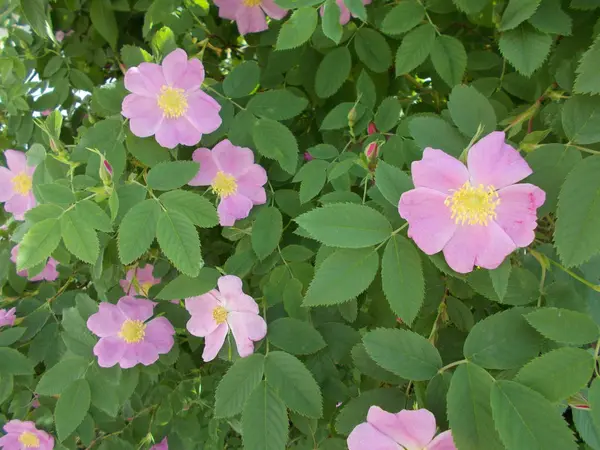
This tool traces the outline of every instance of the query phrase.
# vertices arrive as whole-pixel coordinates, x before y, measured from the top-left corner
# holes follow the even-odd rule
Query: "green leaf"
[[[85,359],[78,357],[69,357],[59,362],[42,375],[34,391],[42,396],[61,395],[72,382],[83,377],[90,363]]]
[[[507,31],[515,28],[523,22],[533,16],[535,12],[540,4],[541,0],[509,0],[509,3],[504,11],[500,22],[499,29],[501,31]]]
[[[35,223],[40,222],[46,219],[59,218],[65,210],[61,207],[53,204],[41,204],[25,212],[25,218],[28,222]]]
[[[345,0],[344,2],[346,6],[349,10],[352,16],[356,17],[365,22],[367,21],[367,14],[365,6],[362,0]]]
[[[575,9],[584,10],[592,10],[600,7],[600,1],[598,0],[571,0],[571,2],[570,7]]]
[[[276,50],[284,50],[296,48],[308,41],[317,27],[318,21],[318,14],[316,8],[306,7],[301,7],[293,12],[291,16],[283,25],[277,39]]]
[[[536,30],[528,24],[522,24],[517,28],[503,33],[499,41],[499,47],[502,54],[515,68],[519,72],[528,78],[542,65],[549,53],[552,43],[552,39],[550,35],[544,34]]]
[[[361,343],[355,345],[352,350],[352,360],[356,368],[362,373],[376,380],[391,384],[402,384],[402,379],[396,375],[378,366],[372,358],[368,354],[363,344]]]
[[[107,0],[91,0],[90,13],[90,18],[94,27],[103,38],[109,43],[112,48],[116,50],[118,35],[118,29],[115,16],[110,4]]]
[[[216,209],[210,201],[193,192],[181,190],[173,190],[160,195],[159,200],[168,211],[176,211],[185,215],[196,225],[203,228],[211,228],[218,225],[219,221]]]
[[[326,54],[317,69],[315,81],[315,91],[318,97],[323,98],[328,98],[335,94],[342,86],[349,76],[352,64],[352,60],[350,52],[347,47],[343,46],[337,48]]]
[[[366,350],[370,357],[381,367],[403,378],[418,381],[431,380],[442,366],[442,359],[437,349],[423,336],[408,330],[380,328],[366,334],[363,339]]]
[[[112,231],[112,226],[110,218],[103,209],[99,207],[96,203],[90,200],[85,200],[77,203],[75,209],[77,219],[84,222],[87,226],[97,230],[103,231],[108,233]]]
[[[191,161],[174,161],[159,163],[153,167],[148,174],[147,179],[147,183],[150,188],[161,191],[173,190],[185,185],[197,175],[199,170],[199,163]]]
[[[137,66],[143,62],[152,62],[152,56],[147,52],[143,49],[132,45],[123,45],[120,52],[123,63],[128,67],[132,67]]]
[[[388,220],[379,212],[367,206],[348,203],[334,203],[308,212],[296,218],[295,221],[308,232],[311,237],[329,246],[347,248],[359,248],[366,247],[380,243],[389,238],[392,230]]]
[[[253,138],[257,149],[259,153],[268,158],[276,160],[280,165],[282,169],[291,174],[295,173],[298,161],[298,144],[295,137],[289,129],[285,125],[270,119],[260,119],[255,124],[252,131]]]
[[[386,15],[381,24],[381,31],[386,34],[393,36],[408,32],[421,23],[425,16],[425,8],[416,0],[407,0],[401,2],[392,8]]]
[[[585,262],[594,255],[600,252],[600,177],[597,176],[600,169],[600,156],[592,156],[584,159],[569,173],[562,187],[558,202],[556,230],[554,236],[554,241],[559,255],[565,266],[570,267],[579,265]]]
[[[197,277],[193,278],[184,275],[180,275],[176,278],[168,283],[158,294],[156,298],[163,300],[177,300],[201,295],[216,287],[217,281],[219,274],[216,269],[203,267]]]
[[[282,216],[278,209],[274,207],[264,207],[259,211],[253,224],[251,237],[252,247],[259,259],[263,260],[268,256],[278,247],[283,231],[283,221]]]
[[[139,138],[128,131],[126,139],[126,143],[127,149],[131,155],[147,166],[152,167],[163,162],[167,162],[171,159],[168,151],[157,143],[153,137],[147,138]]]
[[[122,264],[129,264],[146,252],[154,240],[156,233],[156,225],[162,210],[156,200],[148,199],[137,204],[127,212],[121,223],[119,230],[118,241],[119,256]],[[144,223],[144,227],[139,225]]]
[[[580,95],[576,95],[571,97],[564,103],[562,111],[562,123],[565,133],[572,143],[576,143],[582,145],[600,142],[600,98],[596,97]]]
[[[464,47],[461,41],[454,37],[445,35],[441,35],[436,38],[431,52],[431,58],[434,68],[443,80],[451,87],[453,87],[461,83],[467,64],[467,55]]]
[[[566,450],[575,450],[579,447],[575,443],[573,435],[555,406],[538,393],[518,383],[511,381],[496,381],[492,388],[491,395],[491,403],[495,426],[506,447],[512,450],[522,450],[558,448]]]
[[[276,120],[286,120],[298,116],[308,105],[308,101],[306,98],[296,95],[289,90],[285,89],[277,89],[259,93],[253,96],[247,104],[247,110],[260,117]]]
[[[35,143],[37,144],[33,144],[26,154],[27,158],[27,166],[34,167],[40,164],[45,160],[46,156],[46,151],[44,147],[40,144]]]
[[[600,68],[600,37],[598,37],[582,57],[576,71],[578,73],[574,86],[574,91],[577,93],[600,94],[600,80],[597,75]]]
[[[307,417],[318,418],[322,417],[322,396],[318,385],[314,379],[311,373],[298,359],[291,355],[280,351],[272,351],[265,357],[265,377],[268,384],[273,390],[283,401],[289,409]]]
[[[32,375],[34,372],[34,367],[31,361],[18,351],[7,347],[0,347],[0,375]]]
[[[526,311],[522,308],[514,308],[489,316],[475,324],[464,343],[464,355],[470,361],[489,369],[511,369],[519,367],[536,356],[539,352],[542,341],[542,337],[528,324],[522,314]]]
[[[55,218],[50,218],[34,224],[25,235],[20,243],[17,259],[17,270],[21,270],[28,269],[47,260],[47,259],[57,247],[61,239],[61,229],[59,220]]]
[[[600,334],[599,328],[591,317],[586,314],[579,312],[560,308],[548,307],[546,308],[539,308],[525,316],[526,320],[539,332],[546,337],[560,343],[576,345],[582,345],[590,343],[597,340]]]
[[[76,69],[71,69],[69,76],[72,86],[77,89],[89,92],[93,92],[94,88],[94,82],[90,79],[88,75],[81,71]]]
[[[563,11],[562,9],[560,0],[542,0],[540,5],[533,16],[529,18],[529,22],[537,29],[540,31],[551,34],[558,34],[568,36],[572,34],[572,20],[569,14]]]
[[[54,413],[57,435],[60,442],[66,440],[77,428],[81,424],[89,409],[91,402],[91,393],[89,383],[84,379],[80,379],[71,383],[58,399]]]
[[[330,163],[320,160],[313,160],[303,165],[296,175],[293,180],[294,182],[299,181],[301,182],[299,193],[299,198],[301,203],[305,203],[311,200],[321,192],[327,180],[327,170]]]
[[[499,301],[502,302],[507,294],[512,268],[509,257],[500,266],[495,269],[489,271],[489,275],[495,292],[497,296]],[[521,288],[520,290],[521,294],[522,292]]]
[[[517,374],[514,380],[540,393],[548,400],[553,403],[559,402],[579,392],[582,388],[586,387],[593,374],[595,362],[593,356],[585,350],[565,347],[551,351],[525,365]]]
[[[375,30],[368,28],[360,28],[357,32],[354,40],[355,50],[359,59],[373,72],[378,73],[387,71],[392,64],[392,52],[385,38]]]
[[[450,95],[448,103],[448,107],[453,121],[461,132],[469,138],[475,136],[480,126],[483,127],[482,135],[486,135],[496,129],[497,121],[494,109],[486,97],[473,87],[461,85],[454,87]]]
[[[223,91],[228,97],[235,98],[241,98],[249,95],[256,89],[259,84],[260,73],[260,69],[258,65],[255,61],[245,61],[234,67],[232,71],[228,74],[223,82]]]
[[[330,305],[343,303],[357,296],[367,289],[375,277],[379,267],[379,258],[377,252],[372,248],[368,247],[363,249],[343,249],[337,250],[326,259],[318,268],[306,294],[303,305],[307,306]]]
[[[94,264],[98,258],[99,252],[99,243],[97,235],[93,228],[81,220],[75,209],[71,209],[61,216],[61,228],[62,238],[67,250],[79,259],[90,264]]]
[[[322,21],[322,30],[325,36],[326,36],[337,44],[341,41],[343,34],[343,28],[340,22],[340,17],[341,11],[339,6],[335,0],[326,0],[323,6],[324,10]]]
[[[436,33],[434,28],[429,24],[423,24],[409,32],[403,39],[396,53],[396,76],[398,76],[411,72],[425,61],[432,51],[436,38]]]
[[[202,259],[198,234],[194,226],[188,217],[176,211],[167,211],[161,213],[156,228],[156,236],[162,251],[178,270],[184,274],[193,277],[198,276],[200,269],[204,263]]]
[[[448,417],[453,438],[457,447],[466,450],[505,450],[494,427],[490,399],[490,395],[494,380],[485,370],[474,364],[468,363],[459,366],[453,374],[447,396],[447,405]]]
[[[393,312],[404,322],[410,326],[416,317],[423,303],[425,295],[425,284],[419,255],[413,244],[405,238],[399,235],[394,235],[388,242],[383,255],[382,264],[382,278],[383,290]]]
[[[244,448],[246,450],[285,450],[288,439],[288,419],[285,405],[264,380],[254,390],[246,402],[242,415],[242,433]]]
[[[76,201],[74,194],[68,187],[58,184],[43,184],[35,187],[36,195],[45,203],[49,203],[61,205],[69,205]]]
[[[377,187],[381,193],[394,207],[398,206],[400,197],[403,193],[413,188],[414,187],[411,179],[406,173],[396,167],[389,164],[384,161],[378,161],[375,175]]]
[[[600,428],[600,381],[597,377],[591,385],[591,387],[588,392],[588,398],[591,409],[591,418],[596,428]]]
[[[453,127],[447,122],[439,117],[423,116],[418,116],[410,119],[409,126],[410,133],[419,147],[423,149],[429,147],[442,150],[449,154],[458,158],[465,148],[467,147],[468,143],[464,136],[459,133],[457,129]],[[437,133],[430,133],[434,128]]]
[[[253,354],[248,357],[238,359],[229,369],[222,378],[217,388],[215,396],[215,417],[220,418],[232,417],[242,412],[245,404],[251,394],[257,387],[262,380],[264,371],[264,356],[260,354]]]
[[[14,326],[9,328],[4,328],[4,330],[0,331],[0,347],[7,347],[18,341],[22,337],[27,328]]]
[[[381,103],[375,116],[375,124],[379,132],[386,132],[392,129],[399,121],[402,110],[401,105],[398,98],[394,97],[386,97]]]
[[[364,116],[365,110],[364,106],[362,104],[358,104],[351,102],[342,102],[329,111],[323,120],[321,124],[320,130],[334,130],[350,127],[349,118],[350,113],[355,114],[355,120],[359,120]],[[336,155],[337,157],[337,150]]]
[[[458,9],[465,12],[469,14],[473,14],[478,13],[486,6],[490,3],[490,0],[453,0],[454,4],[456,5]]]
[[[49,37],[54,38],[52,28],[52,24],[49,16],[46,12],[46,2],[43,0],[20,0],[22,13],[31,26],[35,33],[44,39]],[[10,9],[6,10],[10,12]]]
[[[268,338],[270,343],[279,348],[289,353],[296,355],[307,355],[315,353],[325,347],[326,343],[321,335],[310,323],[292,318],[288,317],[284,317],[276,320],[270,323],[268,329]]]

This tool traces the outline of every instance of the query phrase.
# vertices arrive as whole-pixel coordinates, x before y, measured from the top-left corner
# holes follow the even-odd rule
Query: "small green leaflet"
[[[303,7],[296,10],[292,15],[283,25],[277,39],[276,50],[285,50],[298,47],[308,41],[315,30],[318,23],[318,14],[316,8],[307,7]]]
[[[285,125],[270,119],[260,119],[255,124],[252,131],[252,135],[257,149],[263,156],[278,161],[282,168],[287,172],[291,174],[295,173],[298,161],[298,145],[296,139],[290,130]]]
[[[260,354],[254,354],[246,358],[240,358],[233,364],[222,378],[217,388],[215,396],[215,416],[220,418],[231,417],[241,412],[246,402],[250,395],[262,380],[264,371],[264,356]]]

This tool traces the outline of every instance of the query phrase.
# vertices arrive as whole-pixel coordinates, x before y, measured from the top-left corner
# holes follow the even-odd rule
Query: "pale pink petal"
[[[242,289],[242,281],[239,277],[232,275],[227,275],[219,278],[217,282],[219,290],[228,311],[248,312],[256,314],[260,312],[257,304],[253,298],[245,294]]]
[[[361,423],[353,429],[348,437],[347,442],[349,450],[404,450],[390,438],[379,431],[368,423]]]
[[[156,303],[146,299],[124,296],[118,301],[117,306],[129,320],[145,321],[152,317],[155,304]]]
[[[238,191],[246,197],[250,199],[254,205],[265,204],[267,199],[265,190],[262,186],[258,186],[250,184],[243,182],[238,182]]]
[[[159,354],[169,353],[174,344],[174,337],[175,331],[171,323],[164,317],[158,317],[153,319],[146,324],[145,335],[144,340],[154,345]]]
[[[187,97],[188,107],[185,116],[190,123],[199,131],[204,134],[212,133],[220,127],[222,120],[219,114],[222,106],[206,93],[200,90],[190,93]]]
[[[137,343],[125,344],[125,350],[122,357],[119,362],[121,368],[130,368],[140,363],[146,366],[154,364],[159,359],[159,353],[155,346],[151,343],[144,340]]]
[[[530,175],[532,171],[528,164],[518,151],[509,145],[505,144],[505,132],[492,132],[473,145],[468,153],[467,162],[472,184],[476,186],[481,184],[485,186],[492,186],[496,189],[500,189],[504,187],[518,182]]]
[[[213,316],[213,311],[222,305],[212,293],[208,293],[200,296],[188,298],[185,301],[185,306],[191,316],[186,327],[191,334],[195,336],[204,337],[214,332],[219,325],[216,322]]]
[[[10,433],[0,437],[0,448],[7,450],[21,450],[21,444],[19,440],[19,435]]]
[[[138,94],[132,93],[125,97],[122,103],[122,115],[127,118],[151,116],[156,115],[156,111],[160,112],[161,117],[162,116],[162,112],[159,107],[156,98],[145,97]]]
[[[214,3],[218,6],[219,10],[219,17],[231,20],[235,20],[237,12],[242,6],[242,0],[215,0]]]
[[[215,177],[218,169],[213,159],[212,152],[206,148],[199,148],[194,151],[192,155],[193,160],[200,163],[199,173],[187,184],[193,186],[209,186]]]
[[[35,198],[31,195],[23,196],[19,194],[16,194],[8,200],[5,204],[5,210],[10,213],[14,215],[15,220],[24,220],[24,213],[29,210],[36,206]]]
[[[242,357],[248,356],[254,352],[254,346],[253,341],[258,341],[264,338],[267,332],[267,325],[264,319],[260,316],[254,313],[238,312],[230,312],[228,316],[227,321],[234,337],[239,355]]]
[[[126,72],[124,80],[125,88],[129,91],[139,95],[156,99],[156,97],[160,91],[161,87],[166,84],[161,67],[158,65],[153,63],[143,62],[137,67],[132,67]]]
[[[93,352],[98,358],[98,365],[101,367],[111,367],[118,363],[122,358],[125,352],[127,344],[119,338],[115,337],[102,337],[94,347]]]
[[[178,138],[179,144],[189,146],[193,146],[199,143],[202,137],[202,132],[195,127],[190,121],[187,116],[183,116],[178,119],[173,120],[173,125],[177,131]]]
[[[264,186],[267,182],[267,174],[264,168],[257,164],[253,164],[247,167],[244,173],[237,177],[238,184],[252,185],[257,186]]]
[[[237,10],[236,19],[238,30],[241,35],[264,31],[268,29],[265,16],[260,6],[250,7],[245,7],[245,6]]]
[[[4,151],[4,155],[6,159],[8,168],[15,175],[20,173],[26,171],[27,167],[26,162],[26,156],[24,152],[9,149]]]
[[[211,333],[205,337],[205,345],[202,356],[203,360],[206,362],[212,361],[216,357],[223,345],[229,330],[229,327],[227,323],[222,323]]]
[[[162,441],[160,443],[156,444],[149,449],[151,450],[168,450],[168,444],[167,437],[164,437]]]
[[[153,276],[154,266],[150,264],[147,264],[142,268],[137,267],[136,274],[137,279],[140,284],[150,282],[156,284]]]
[[[427,446],[427,450],[457,450],[452,437],[451,431],[445,431],[434,438],[434,440]]]
[[[283,19],[287,14],[288,10],[282,8],[275,4],[274,0],[262,0],[261,7],[265,12],[268,16],[274,19]]]
[[[245,174],[248,169],[254,164],[254,153],[249,148],[234,146],[229,140],[225,139],[217,144],[212,150],[215,161],[218,167],[224,172],[232,175],[237,178],[239,176]]]
[[[253,206],[252,200],[240,194],[235,194],[222,199],[218,206],[217,210],[219,217],[221,226],[232,226],[235,222],[235,220],[246,218]]]
[[[156,106],[152,106],[151,108],[147,109],[143,115],[138,115],[130,118],[130,130],[135,136],[142,137],[148,137],[156,134],[163,124],[164,118],[161,110]],[[128,96],[123,103],[125,105],[126,100],[132,96]],[[125,114],[123,114],[126,118]]]
[[[8,422],[2,427],[6,433],[20,433],[28,431],[33,432],[37,431],[34,423],[30,421],[23,421],[16,419]]]
[[[188,60],[185,72],[179,76],[174,84],[175,87],[186,90],[190,94],[194,91],[199,90],[205,77],[205,71],[202,62],[196,58]]]
[[[533,242],[535,235],[534,231],[537,225],[537,209],[545,202],[545,192],[536,186],[531,184],[516,184],[505,187],[497,192],[501,203],[496,208],[497,218],[495,219],[498,224],[511,238],[518,247],[526,247]]]
[[[419,188],[402,193],[398,207],[399,215],[409,222],[408,237],[412,238],[420,249],[427,254],[431,255],[441,251],[451,238],[455,231],[457,226],[451,215],[450,209],[444,203],[447,196],[436,190],[424,188]]]
[[[37,275],[31,278],[30,277],[30,281],[39,281],[43,280],[50,281],[55,281],[59,275],[56,269],[58,262],[54,259],[50,257],[48,260],[46,265],[42,271]]]
[[[132,269],[127,272],[126,279],[124,280],[120,280],[119,283],[126,295],[130,296],[134,296],[137,294],[133,281],[133,269]]]
[[[12,179],[14,175],[8,168],[4,167],[0,167],[0,202],[5,202],[11,198],[14,194]]]
[[[186,52],[182,49],[176,49],[167,55],[162,62],[162,71],[167,85],[172,86],[176,86],[176,83],[181,76],[185,75],[187,68],[187,61],[188,61]]]
[[[376,406],[372,406],[369,410],[367,420],[370,424],[378,430],[398,443],[409,449],[422,449],[426,447],[435,435],[436,427],[436,423],[435,418],[432,413],[425,409],[413,410],[402,410],[396,414],[389,413]]]
[[[457,190],[469,180],[469,173],[466,167],[460,161],[440,150],[430,148],[426,148],[420,161],[412,162],[411,169],[413,181],[416,188],[423,187],[437,190],[445,194],[449,194],[453,190]]]
[[[340,25],[344,25],[348,23],[351,17],[350,11],[349,10],[345,4],[344,0],[336,0],[336,2],[340,8]]]
[[[123,323],[127,318],[120,309],[116,305],[106,302],[101,302],[99,305],[99,311],[90,316],[87,321],[87,326],[90,331],[101,338],[118,335]]]
[[[161,123],[155,133],[155,138],[158,143],[163,147],[171,149],[176,147],[179,143],[177,129],[173,125],[172,120],[166,119],[161,122]]]

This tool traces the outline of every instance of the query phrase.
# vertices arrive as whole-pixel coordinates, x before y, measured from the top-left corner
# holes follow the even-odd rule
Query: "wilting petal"
[[[253,341],[257,341],[263,339],[266,335],[267,329],[267,325],[262,317],[254,313],[238,312],[230,312],[227,319],[229,325],[235,340],[237,349],[240,356],[244,357],[248,356],[254,352],[254,346]]]
[[[545,198],[545,192],[536,186],[531,184],[515,184],[504,188],[498,191],[500,203],[496,208],[497,219],[495,219],[498,224],[511,238],[518,247],[525,247],[529,245],[533,242],[535,235],[534,231],[537,225],[537,208],[543,205]]]
[[[257,304],[253,298],[245,294],[242,289],[242,281],[239,277],[232,275],[228,275],[218,278],[218,287],[221,295],[226,303],[226,306],[229,311],[250,312],[256,314],[260,312]]]
[[[457,190],[469,180],[469,173],[466,167],[460,161],[440,150],[429,148],[425,148],[421,161],[414,161],[411,165],[411,171],[414,184],[416,188],[422,187],[437,190],[445,194],[449,194],[451,190]]]

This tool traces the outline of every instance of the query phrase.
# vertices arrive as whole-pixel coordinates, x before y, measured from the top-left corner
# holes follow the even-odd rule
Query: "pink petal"
[[[238,191],[244,196],[250,199],[254,205],[266,204],[266,198],[267,200],[265,188],[251,184],[243,182],[238,182]]]
[[[248,356],[254,352],[254,346],[253,341],[258,341],[264,338],[267,332],[267,325],[263,318],[257,314],[244,312],[230,312],[228,316],[227,321],[232,331],[236,344],[237,349],[240,356],[244,357]]]
[[[288,10],[282,8],[275,4],[274,0],[262,0],[261,7],[265,12],[268,16],[274,19],[283,19],[287,14]]]
[[[496,221],[511,238],[518,247],[526,247],[533,242],[535,235],[534,231],[537,225],[537,209],[545,202],[545,192],[536,186],[531,184],[516,184],[505,187],[497,192],[501,203],[496,208],[497,217]]]
[[[132,98],[133,94],[127,96],[123,102],[123,109],[122,114],[126,117],[130,117],[130,129],[133,134],[139,137],[148,137],[156,134],[163,124],[165,120],[161,110],[155,103],[149,104],[145,110],[137,109],[142,103],[147,103],[148,99],[138,96]],[[133,107],[128,106],[128,101],[130,98],[133,102],[140,103]],[[128,116],[127,114],[131,113],[136,110],[136,116]],[[143,101],[138,101],[139,99],[143,99]]]
[[[259,314],[259,309],[257,304],[253,298],[243,292],[242,287],[242,281],[239,277],[232,275],[227,275],[219,278],[217,282],[220,294],[222,296],[226,306],[229,311],[248,312],[255,314]]]
[[[145,321],[152,317],[155,304],[156,303],[146,299],[137,298],[129,296],[124,296],[119,299],[117,306],[128,319],[133,320]]]
[[[5,210],[10,213],[14,215],[15,220],[24,220],[24,213],[36,206],[36,202],[35,198],[31,195],[23,196],[19,194],[16,194],[8,200],[5,204]]]
[[[192,155],[193,160],[200,163],[200,168],[198,173],[188,184],[192,186],[210,186],[218,171],[217,166],[213,159],[212,152],[206,148],[199,148],[194,151]]]
[[[225,139],[217,144],[212,150],[215,161],[218,167],[224,172],[232,175],[237,178],[237,176],[244,174],[254,163],[254,154],[249,148],[239,147],[232,144],[229,140]]]
[[[429,450],[457,450],[452,437],[451,431],[446,431],[435,437],[435,438],[429,445],[427,448]]]
[[[120,309],[116,305],[106,302],[101,302],[99,305],[99,311],[90,316],[87,321],[87,326],[90,331],[101,338],[118,335],[123,323],[127,318]]]
[[[201,61],[195,58],[193,58],[187,61],[187,67],[185,73],[179,77],[175,84],[177,88],[183,89],[190,94],[194,91],[199,90],[205,78],[205,73],[203,65]]]
[[[117,364],[122,358],[127,345],[124,341],[116,337],[102,337],[94,347],[93,352],[98,358],[98,365],[101,367],[111,367]]]
[[[173,121],[168,119],[164,119],[161,123],[155,133],[155,138],[158,143],[163,147],[171,149],[176,147],[179,143],[178,134],[177,130],[174,125]]]
[[[153,63],[143,62],[137,67],[132,67],[126,72],[124,80],[125,88],[131,92],[139,95],[156,99],[156,97],[160,91],[161,87],[166,84],[161,67],[158,65]]]
[[[160,354],[168,353],[174,345],[174,337],[175,331],[171,323],[164,317],[158,317],[153,319],[146,324],[145,335],[144,340],[152,344]]]
[[[389,413],[376,406],[372,406],[369,410],[367,420],[375,428],[398,443],[409,449],[421,449],[426,447],[430,442],[435,434],[436,428],[435,418],[432,413],[425,409],[415,410],[403,410],[396,414]]]
[[[268,29],[264,13],[260,6],[248,7],[242,6],[244,7],[239,8],[236,14],[236,19],[238,30],[241,35],[264,31]]]
[[[420,161],[413,162],[411,166],[412,176],[415,187],[423,187],[437,190],[445,194],[449,194],[451,190],[459,189],[463,184],[469,180],[469,173],[466,167],[460,161],[440,150],[430,148],[426,148]]]
[[[30,281],[39,281],[43,280],[50,281],[55,281],[59,275],[56,269],[58,262],[52,258],[49,258],[47,263],[43,270],[37,275],[31,278],[30,277]]]
[[[203,360],[206,362],[212,361],[216,357],[223,345],[229,330],[229,327],[227,323],[222,323],[211,333],[205,337],[205,345],[202,356]]]
[[[219,17],[231,20],[235,20],[237,12],[242,6],[242,0],[215,0],[214,3],[218,6],[219,10]]]
[[[156,444],[149,449],[151,450],[168,450],[168,444],[167,437],[164,437],[162,441],[160,443]]]
[[[474,186],[482,185],[487,186],[492,186],[496,189],[500,189],[504,187],[518,182],[530,175],[532,171],[528,164],[518,151],[509,145],[505,144],[505,136],[504,132],[492,132],[473,145],[469,151],[467,159],[467,164],[471,177],[471,181]]]
[[[456,223],[451,217],[450,209],[444,203],[447,196],[436,190],[425,188],[419,188],[402,193],[398,207],[399,213],[409,224],[408,237],[412,238],[420,249],[427,254],[431,255],[441,251],[451,238],[457,227]]]
[[[132,274],[133,270],[128,271],[128,272],[125,280],[120,280],[119,283],[123,290],[126,295],[131,296],[135,296],[137,293],[134,286],[132,279]]]
[[[157,361],[159,357],[159,353],[155,346],[151,343],[144,340],[137,343],[129,344],[124,344],[125,350],[123,355],[119,362],[121,368],[130,368],[140,363],[147,366],[151,365]]]
[[[199,132],[203,134],[212,133],[220,127],[222,120],[219,114],[221,107],[215,100],[203,91],[200,90],[192,92],[187,96],[188,108],[185,115],[186,120]]]
[[[200,141],[202,137],[202,131],[201,131],[191,123],[187,116],[183,116],[178,119],[174,121],[174,125],[177,130],[179,142],[180,144],[188,146],[192,146],[197,145]]]
[[[181,49],[176,49],[170,53],[163,59],[162,66],[162,71],[167,85],[175,87],[179,78],[186,74],[187,68],[187,63],[188,59],[185,51]]]
[[[222,305],[212,293],[208,293],[200,296],[188,298],[185,301],[185,307],[191,315],[186,327],[191,334],[195,336],[204,337],[214,332],[219,325],[216,322],[213,316],[214,309]]]
[[[6,423],[3,428],[6,433],[20,433],[28,431],[33,432],[37,431],[34,423],[30,421],[23,421],[15,419]]]
[[[4,151],[5,156],[9,170],[15,174],[26,171],[27,167],[26,160],[26,156],[24,152],[9,149]]]
[[[237,178],[238,184],[242,184],[258,186],[264,186],[267,182],[267,174],[264,168],[257,164],[253,164],[246,167],[244,172],[240,174]]]
[[[344,25],[348,23],[351,17],[350,12],[345,3],[343,0],[336,0],[336,2],[340,8],[340,25]]]
[[[240,194],[235,194],[222,199],[218,206],[217,210],[219,217],[221,226],[232,226],[235,222],[235,220],[246,218],[253,206],[252,200]]]
[[[8,450],[18,450],[22,449],[18,434],[10,433],[0,437],[0,448]]]
[[[362,423],[355,427],[348,437],[347,442],[349,450],[401,450],[400,446],[387,436],[383,434],[375,428],[370,423]]]
[[[12,179],[14,175],[9,169],[4,167],[0,167],[0,202],[5,202],[11,198],[14,194]]]
[[[192,126],[185,116],[176,119],[164,118],[161,123],[155,134],[155,138],[160,145],[167,148],[173,148],[180,144],[191,146],[197,144],[200,140],[203,134],[193,126]]]

